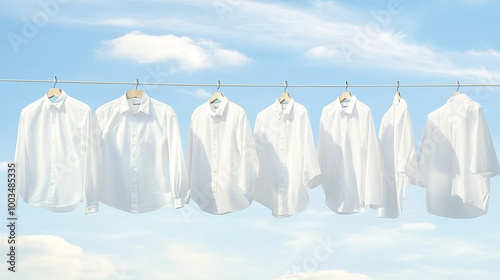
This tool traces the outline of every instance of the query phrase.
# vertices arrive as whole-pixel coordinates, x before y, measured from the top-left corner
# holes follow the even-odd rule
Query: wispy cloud
[[[249,58],[236,50],[222,49],[219,44],[210,40],[200,40],[196,41],[186,36],[180,37],[171,34],[158,36],[145,34],[138,31],[133,31],[121,37],[103,42],[104,47],[102,51],[112,57],[129,59],[141,63],[171,62],[175,70],[184,71],[192,71],[215,67],[228,66],[241,66],[248,62]]]
[[[425,222],[426,223],[409,223],[403,224],[400,228],[400,229],[405,230],[432,230],[436,228],[436,227],[434,224]]]
[[[326,271],[310,272],[304,272],[287,275],[284,275],[274,279],[275,280],[333,280],[331,279],[338,280],[372,280],[369,276],[362,274],[354,273],[350,273],[343,270],[324,270]]]
[[[147,29],[162,29],[175,34],[192,34],[199,37],[241,42],[265,49],[279,49],[292,53],[299,54],[317,63],[343,66],[385,69],[403,71],[420,75],[436,75],[478,80],[485,83],[500,77],[500,56],[497,50],[470,50],[461,52],[446,50],[428,43],[418,42],[412,34],[403,31],[395,32],[394,20],[404,16],[404,2],[396,8],[389,6],[384,10],[377,11],[378,17],[350,6],[330,1],[317,1],[306,4],[274,3],[241,0],[232,2],[221,7],[210,1],[190,1],[182,4],[178,1],[165,1],[162,5],[185,5],[192,8],[195,15],[188,19],[174,15],[167,17],[152,12],[138,19],[131,19],[125,12],[121,15],[89,20],[76,17],[61,20],[77,23],[109,25]],[[241,65],[248,61],[247,57],[237,51],[222,49],[212,42],[195,41],[189,38],[170,35],[149,37],[139,33],[131,33],[108,42],[112,45],[117,44],[112,50],[119,57],[128,57],[139,62],[161,61],[172,60],[177,61],[182,69],[194,70],[208,68],[216,63]],[[139,37],[149,44],[140,44]],[[181,49],[184,54],[177,54]],[[128,39],[134,39],[135,43]]]
[[[209,92],[204,89],[197,89],[193,90],[179,90],[179,92],[191,95],[198,98],[202,99],[206,99],[211,97],[213,95],[209,93]]]
[[[2,162],[0,162],[0,172],[6,171],[7,169],[8,163],[10,162],[4,161]]]

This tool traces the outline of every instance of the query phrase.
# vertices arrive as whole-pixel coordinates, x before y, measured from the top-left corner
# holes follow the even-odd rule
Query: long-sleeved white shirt
[[[277,217],[286,217],[299,213],[306,209],[309,203],[308,189],[316,187],[319,183],[320,169],[315,149],[309,117],[305,107],[292,99],[287,103],[281,103],[277,100],[271,105],[257,115],[254,132],[254,136],[259,162],[259,174],[255,189],[255,200],[272,210],[272,214]]]
[[[421,186],[426,188],[427,196],[427,209],[429,213],[450,218],[473,218],[485,214],[488,209],[490,187],[489,178],[500,174],[500,168],[484,113],[480,105],[463,93],[450,98],[443,106],[432,112],[428,116],[418,154],[418,164],[421,176],[417,183]]]
[[[56,212],[67,212],[73,210],[79,202],[84,201],[84,213],[90,213],[99,211],[97,196],[95,188],[91,181],[90,167],[91,161],[90,145],[92,125],[92,112],[89,106],[67,95],[66,91],[62,91],[61,95],[53,102],[45,95],[40,99],[30,104],[21,111],[19,122],[15,160],[17,185],[16,191],[23,199],[27,203]]]
[[[362,211],[366,204],[375,209],[381,206],[381,165],[379,151],[372,114],[369,107],[352,96],[350,101],[340,102],[338,98],[323,109],[320,122],[318,147],[317,151],[322,177],[322,183],[326,198],[326,204],[335,212],[341,214],[350,214]]]
[[[207,101],[194,110],[191,119],[189,142],[186,156],[186,160],[190,181],[190,194],[193,199],[203,211],[214,214],[223,214],[243,209],[249,206],[253,200],[255,182],[258,172],[258,161],[255,146],[246,113],[243,108],[229,101],[226,96],[219,102],[211,103]]]
[[[173,205],[177,208],[183,207],[188,198],[188,181],[176,114],[171,107],[150,97],[145,92],[142,98],[135,98],[127,99],[126,95],[105,104],[96,110],[94,118],[94,159],[93,170],[95,174],[94,180],[98,188],[100,201],[115,208],[132,213],[141,213],[153,211],[164,207]]]
[[[382,118],[381,125],[379,131],[379,142],[383,173],[382,202],[381,208],[379,208],[379,217],[390,218],[396,218],[401,215],[405,196],[405,191],[409,181],[418,179],[419,175],[416,157],[412,125],[408,106],[404,99],[399,100],[396,94],[392,105]]]

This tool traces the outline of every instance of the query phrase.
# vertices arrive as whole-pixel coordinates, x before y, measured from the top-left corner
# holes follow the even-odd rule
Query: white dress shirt
[[[414,139],[412,125],[408,106],[404,99],[398,100],[398,95],[395,95],[393,103],[389,110],[383,116],[379,132],[379,141],[383,172],[382,203],[381,208],[379,208],[379,217],[390,218],[396,218],[401,215],[405,194],[405,190],[410,180],[414,180],[418,179],[419,175],[414,143]]]
[[[259,160],[259,174],[255,189],[255,200],[272,210],[272,214],[277,217],[286,217],[299,213],[307,208],[309,201],[308,188],[313,188],[319,185],[320,169],[315,149],[309,117],[305,107],[292,99],[287,103],[281,103],[277,100],[271,105],[257,115],[254,133],[254,138]]]
[[[352,96],[351,101],[347,100],[341,103],[338,98],[323,109],[320,121],[318,148],[318,158],[321,169],[323,189],[326,195],[326,204],[335,212],[341,214],[350,214],[362,211],[367,204],[374,208],[380,207],[381,193],[381,165],[379,151],[372,114],[369,107]]]
[[[429,213],[450,218],[472,218],[485,214],[488,208],[489,196],[489,178],[496,175],[500,174],[500,169],[487,123],[481,106],[462,93],[450,98],[447,103],[428,115],[427,121],[420,145],[418,156],[418,162],[421,178],[418,182],[420,186],[426,187],[427,195],[427,208]]]
[[[100,201],[108,205],[127,212],[136,213],[150,212],[164,207],[173,205],[177,208],[183,207],[188,194],[188,180],[184,159],[176,114],[170,106],[149,97],[143,92],[143,97],[127,99],[126,95],[105,104],[97,109],[94,117],[95,137],[94,141],[96,158],[94,166],[96,183],[98,187]]]
[[[244,209],[252,203],[255,182],[258,172],[258,161],[255,146],[246,113],[243,108],[231,102],[224,96],[220,101],[212,104],[208,101],[196,108],[192,114],[186,162],[190,180],[190,195],[203,211],[214,214],[222,214]]]
[[[61,95],[53,102],[45,95],[40,99],[30,104],[21,111],[19,123],[15,158],[17,191],[26,203],[45,208],[55,212],[67,212],[73,210],[79,202],[84,201],[84,213],[91,213],[99,210],[96,192],[91,180],[90,171],[90,146],[92,118],[92,112],[89,106],[67,95],[66,91],[62,91]]]

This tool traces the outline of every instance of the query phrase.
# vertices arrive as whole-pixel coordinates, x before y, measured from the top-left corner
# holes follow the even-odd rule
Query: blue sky
[[[132,81],[167,83],[209,83],[281,84],[285,79],[291,84],[361,84],[421,84],[487,84],[500,83],[500,38],[497,31],[500,2],[489,0],[434,1],[249,1],[242,0],[190,1],[159,0],[155,1],[5,0],[0,5],[0,54],[2,58],[0,78],[51,80],[55,74],[61,80]],[[164,209],[147,214],[133,215],[102,205],[99,213],[84,216],[81,204],[73,213],[57,214],[22,203],[18,207],[19,272],[13,275],[3,265],[0,274],[1,279],[261,279],[361,280],[390,279],[497,279],[500,272],[500,180],[499,176],[491,179],[490,213],[472,220],[453,220],[430,215],[426,211],[424,189],[409,184],[402,216],[397,219],[379,219],[373,209],[347,216],[336,215],[325,206],[322,188],[310,191],[310,207],[306,212],[284,219],[274,218],[268,209],[257,203],[242,211],[221,216],[204,213],[192,202],[182,210]],[[41,97],[53,84],[1,82],[3,97],[0,103],[2,131],[0,157],[2,165],[14,157],[18,117],[22,108]],[[211,96],[216,87],[187,87],[139,86],[150,96],[172,106],[178,115],[183,145],[187,145],[190,117],[193,110]],[[410,106],[416,145],[418,146],[427,115],[445,103],[456,88],[403,88],[399,90]],[[282,88],[231,88],[222,86],[221,90],[228,98],[246,109],[252,128],[257,114],[281,95]],[[290,95],[308,109],[316,143],[321,110],[342,92],[343,88],[288,88]],[[499,155],[500,145],[500,88],[462,86],[461,90],[482,105]],[[58,84],[70,95],[90,105],[93,109],[124,94],[132,86],[112,85]],[[372,109],[377,132],[383,115],[392,103],[395,88],[350,88],[351,92]],[[6,252],[6,231],[0,231],[0,252]],[[1,190],[0,209],[6,209],[6,191]],[[6,181],[5,166],[0,177]]]

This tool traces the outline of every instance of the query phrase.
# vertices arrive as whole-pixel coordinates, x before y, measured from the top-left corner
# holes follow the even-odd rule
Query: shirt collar
[[[342,105],[338,97],[334,102],[335,102],[335,105],[340,111],[350,115],[353,111],[357,101],[357,98],[354,94],[351,98],[347,107],[345,110],[342,107]]]
[[[206,103],[212,117],[218,115],[219,116],[223,114],[228,103],[228,98],[224,96],[220,101],[221,101],[219,107],[214,110],[216,111],[212,110],[210,101],[208,100]]]
[[[398,94],[395,94],[393,101],[393,105],[398,106],[407,107],[407,103],[406,103],[405,99],[401,98],[401,100],[399,100]]]
[[[295,102],[293,98],[291,98],[287,105],[283,110],[282,105],[279,101],[279,97],[272,105],[275,112],[280,119],[283,118],[287,117],[290,113]]]
[[[47,109],[48,109],[52,106],[53,106],[59,110],[65,101],[67,96],[67,94],[63,89],[59,97],[53,102],[52,103],[45,93],[43,100],[44,103]]]
[[[143,95],[141,99],[141,102],[138,109],[136,113],[141,112],[146,113],[144,114],[149,114],[150,100],[150,99],[146,93],[147,92],[143,92]],[[126,94],[124,94],[120,99],[120,103],[119,107],[120,109],[120,113],[123,113],[130,110],[131,111],[130,105],[129,105]]]

